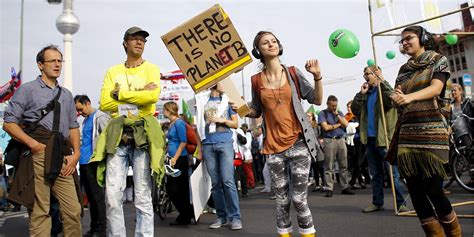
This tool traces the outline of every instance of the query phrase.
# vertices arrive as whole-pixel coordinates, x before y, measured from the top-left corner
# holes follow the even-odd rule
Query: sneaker
[[[355,193],[348,188],[346,188],[342,190],[341,193],[341,194],[346,195],[354,195]]]
[[[215,208],[210,208],[208,209],[209,213],[216,214],[217,212]]]
[[[327,190],[329,191],[326,191],[325,197],[332,197],[333,195],[333,191],[331,190]]]
[[[233,219],[231,223],[230,228],[232,230],[238,230],[242,229],[242,224],[240,219]]]
[[[261,190],[260,193],[268,193],[272,191],[269,189],[265,189],[265,188]]]
[[[383,206],[377,206],[373,204],[370,205],[370,206],[362,210],[363,213],[368,213],[384,210]]]
[[[229,224],[226,220],[225,222],[223,221],[219,218],[218,218],[208,227],[211,229],[217,229],[223,226],[227,226]]]
[[[322,187],[320,186],[315,186],[313,190],[310,192],[316,192],[322,190]]]
[[[411,210],[406,206],[406,205],[402,205],[398,207],[398,212],[407,212]]]
[[[351,187],[351,189],[356,190],[362,189],[360,188],[362,187],[357,184],[352,184]]]

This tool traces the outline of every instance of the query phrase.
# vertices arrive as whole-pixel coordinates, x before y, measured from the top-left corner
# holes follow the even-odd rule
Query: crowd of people
[[[403,29],[401,44],[403,52],[411,58],[400,69],[394,88],[384,78],[381,68],[374,65],[363,68],[363,83],[358,93],[346,104],[348,113],[342,114],[336,95],[328,95],[325,109],[317,113],[303,111],[302,100],[320,106],[323,101],[323,75],[317,59],[306,60],[305,69],[313,78],[307,78],[298,68],[282,64],[280,57],[283,53],[282,43],[272,32],[259,31],[253,41],[252,55],[261,62],[261,71],[251,77],[252,97],[248,104],[250,112],[246,117],[262,119],[262,123],[252,129],[245,123],[239,125],[236,105],[226,95],[220,83],[195,96],[196,102],[194,124],[179,114],[179,106],[174,102],[164,103],[164,115],[170,122],[161,125],[154,115],[160,92],[160,69],[142,57],[149,33],[138,27],[131,27],[124,33],[123,44],[127,60],[108,69],[103,82],[99,108],[95,108],[87,95],[73,96],[70,91],[58,85],[63,59],[61,51],[55,46],[47,46],[39,52],[36,59],[41,75],[20,87],[11,100],[5,112],[3,129],[12,137],[5,159],[16,159],[12,154],[17,154],[14,174],[10,175],[8,200],[29,210],[29,231],[31,236],[50,236],[59,224],[64,236],[126,236],[123,203],[133,200],[136,210],[135,236],[154,236],[154,210],[152,202],[152,186],[161,184],[164,175],[172,174],[166,178],[166,188],[178,216],[170,225],[188,225],[195,218],[191,199],[190,176],[197,162],[204,162],[212,184],[209,205],[215,208],[216,218],[208,228],[215,229],[227,226],[232,230],[243,229],[239,198],[246,198],[250,190],[263,183],[261,193],[272,193],[272,199],[276,199],[276,229],[279,236],[288,237],[294,231],[289,208],[292,202],[296,212],[298,231],[304,237],[315,236],[316,230],[308,203],[308,191],[321,191],[325,197],[331,198],[338,187],[341,195],[354,195],[357,189],[365,189],[370,184],[373,196],[368,206],[361,211],[367,213],[384,210],[384,186],[394,186],[398,212],[407,211],[401,179],[405,179],[412,202],[426,236],[461,236],[461,228],[451,204],[442,189],[442,182],[446,175],[443,165],[448,162],[449,144],[448,122],[450,118],[445,117],[439,97],[443,98],[450,75],[446,57],[439,53],[431,35],[418,25]],[[452,85],[452,116],[457,118],[461,113],[472,113],[473,102],[463,96],[462,86]],[[460,141],[469,148],[472,144],[472,121],[454,128]],[[91,223],[87,233],[82,233],[81,218],[84,193],[87,197]],[[193,132],[198,144],[189,144]],[[3,178],[0,182],[0,191],[6,187]],[[79,125],[77,113],[85,119]]]

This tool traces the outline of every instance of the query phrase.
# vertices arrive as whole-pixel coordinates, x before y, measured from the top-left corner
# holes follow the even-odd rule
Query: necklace
[[[137,65],[132,66],[128,65],[127,66],[127,61],[124,62],[124,66],[127,68],[135,68],[140,66],[147,60],[142,60],[142,62]]]
[[[277,105],[282,103],[281,96],[281,83],[284,71],[284,69],[282,68],[280,77],[278,87],[278,98],[277,98],[273,87],[271,88],[272,92],[273,95],[275,100],[277,101]],[[267,72],[265,69],[265,76],[267,79],[268,84],[270,85],[270,80],[267,74]]]

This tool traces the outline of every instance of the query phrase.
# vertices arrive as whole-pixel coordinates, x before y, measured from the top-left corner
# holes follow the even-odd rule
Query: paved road
[[[379,212],[367,214],[362,214],[361,209],[367,206],[371,199],[370,190],[358,190],[356,195],[350,196],[343,196],[336,191],[332,198],[325,198],[322,193],[310,193],[309,201],[318,235],[318,237],[323,236],[337,237],[355,236],[359,237],[364,236],[370,237],[403,236],[411,237],[416,236],[424,236],[418,221],[417,217],[403,217],[394,215],[390,190],[386,189],[386,210]],[[177,214],[172,214],[162,222],[157,216],[155,220],[155,236],[186,236],[193,237],[204,236],[209,237],[222,236],[257,237],[276,236],[274,213],[274,201],[269,200],[270,195],[258,193],[258,190],[251,190],[249,197],[241,200],[241,209],[244,228],[239,231],[232,231],[227,228],[223,228],[215,230],[208,229],[208,225],[216,218],[213,214],[204,214],[196,225],[190,225],[186,227],[172,227],[168,225]],[[26,211],[22,210],[21,212],[0,214],[0,236],[13,237],[28,236]],[[125,204],[127,236],[134,236],[135,214],[133,204]],[[474,195],[465,192],[458,187],[452,187],[453,194],[448,195],[453,203],[470,201],[474,201]],[[460,218],[463,230],[463,236],[474,237],[474,219]],[[474,214],[474,205],[455,208],[459,214]],[[89,220],[89,213],[86,209],[83,228],[84,232],[88,230]],[[298,236],[297,232],[296,217],[293,210],[292,215],[294,226],[294,236]]]

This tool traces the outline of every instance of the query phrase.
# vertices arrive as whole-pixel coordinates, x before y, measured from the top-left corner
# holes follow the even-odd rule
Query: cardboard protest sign
[[[250,113],[250,109],[239,93],[235,85],[230,77],[229,77],[227,78],[226,78],[221,81],[220,82],[225,93],[229,98],[230,101],[234,102],[234,104],[238,107],[237,112],[241,118],[245,117],[246,115]]]
[[[194,91],[197,93],[211,87],[221,80],[227,77],[231,74],[240,70],[246,65],[253,62],[247,50],[228,16],[218,4],[216,4],[207,10],[184,23],[161,37],[163,41]]]

